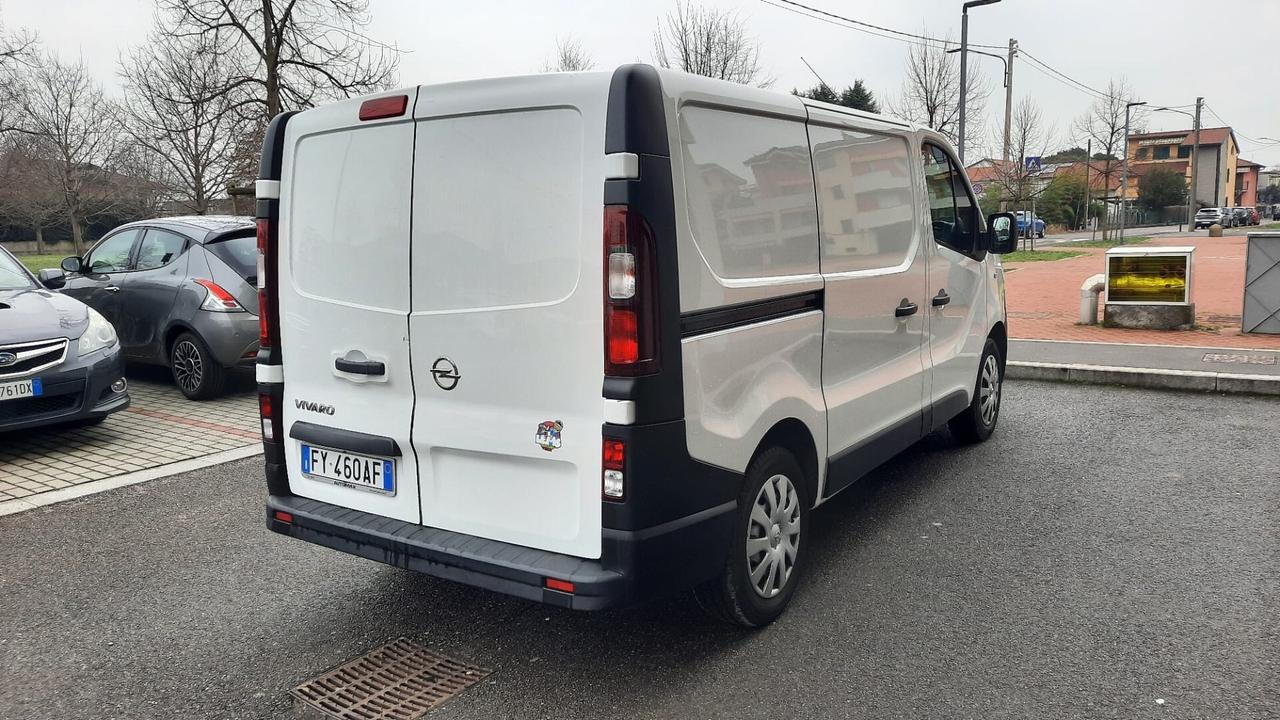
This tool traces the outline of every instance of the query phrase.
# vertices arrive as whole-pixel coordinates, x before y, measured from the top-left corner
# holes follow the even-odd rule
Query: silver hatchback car
[[[147,220],[123,225],[102,238],[83,258],[71,257],[62,260],[62,269],[69,273],[62,291],[97,310],[115,326],[127,361],[169,366],[178,388],[190,399],[208,399],[223,393],[230,370],[253,370],[259,341],[258,298],[256,287],[256,226],[251,218],[224,216],[192,216]]]

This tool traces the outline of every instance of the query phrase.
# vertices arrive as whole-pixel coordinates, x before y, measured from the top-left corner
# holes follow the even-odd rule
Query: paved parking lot
[[[1273,720],[1279,716],[1280,616],[1279,447],[1270,423],[1280,412],[1277,399],[1176,393],[1017,381],[1008,383],[1001,428],[986,445],[958,448],[945,433],[934,434],[814,515],[808,575],[788,614],[771,628],[749,633],[708,620],[685,598],[597,614],[574,613],[469,588],[271,534],[264,527],[261,461],[253,457],[0,519],[0,718],[159,719],[295,718],[289,688],[400,636],[494,672],[428,718],[984,718],[1113,718],[1127,720]]]
[[[87,427],[57,426],[0,434],[0,507],[19,508],[41,494],[250,446],[260,446],[256,400],[251,383],[238,382],[231,394],[217,400],[198,402],[187,400],[170,381],[165,370],[140,369],[130,371],[131,408],[111,416],[99,425]]]

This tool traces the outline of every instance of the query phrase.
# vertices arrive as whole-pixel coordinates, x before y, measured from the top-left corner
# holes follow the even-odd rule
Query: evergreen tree
[[[823,102],[840,105],[854,109],[875,113],[879,113],[879,106],[872,93],[861,80],[856,80],[853,86],[848,86],[838,94],[829,86],[823,83],[804,91],[793,89],[792,94]]]

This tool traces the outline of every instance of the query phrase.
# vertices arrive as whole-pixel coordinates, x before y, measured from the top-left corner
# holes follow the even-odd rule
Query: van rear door
[[[420,462],[421,511],[424,525],[586,558],[599,557],[601,545],[601,451],[603,358],[602,255],[605,116],[610,74],[553,74],[419,88],[414,166],[410,331],[417,402],[414,413],[413,444]]]
[[[293,117],[287,125],[282,171],[278,287],[284,384],[283,411],[284,443],[291,490],[300,496],[410,522],[420,522],[417,475],[409,434],[414,400],[409,350],[409,251],[413,124],[406,111],[399,117],[360,121],[360,99],[315,108]],[[410,90],[405,102],[411,110],[416,90]]]

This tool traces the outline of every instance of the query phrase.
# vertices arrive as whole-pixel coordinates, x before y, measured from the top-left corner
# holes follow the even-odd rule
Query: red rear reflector
[[[602,460],[604,468],[619,470],[623,469],[625,456],[625,445],[624,441],[615,439],[605,438],[602,445]]]
[[[282,511],[275,511],[274,518],[279,521],[286,523],[292,523],[294,518],[291,513],[286,512]]]
[[[364,121],[400,116],[405,113],[407,106],[407,95],[398,95],[367,100],[361,104],[359,112],[359,120]]]
[[[546,588],[562,592],[570,593],[574,593],[574,584],[571,582],[550,578],[545,578],[545,584]]]
[[[259,395],[260,417],[265,418],[271,418],[273,406],[272,401],[272,397],[268,394],[263,393]]]
[[[631,364],[638,362],[640,358],[637,315],[634,311],[611,307],[606,309],[609,317],[608,340],[608,350],[609,362],[616,365]]]

